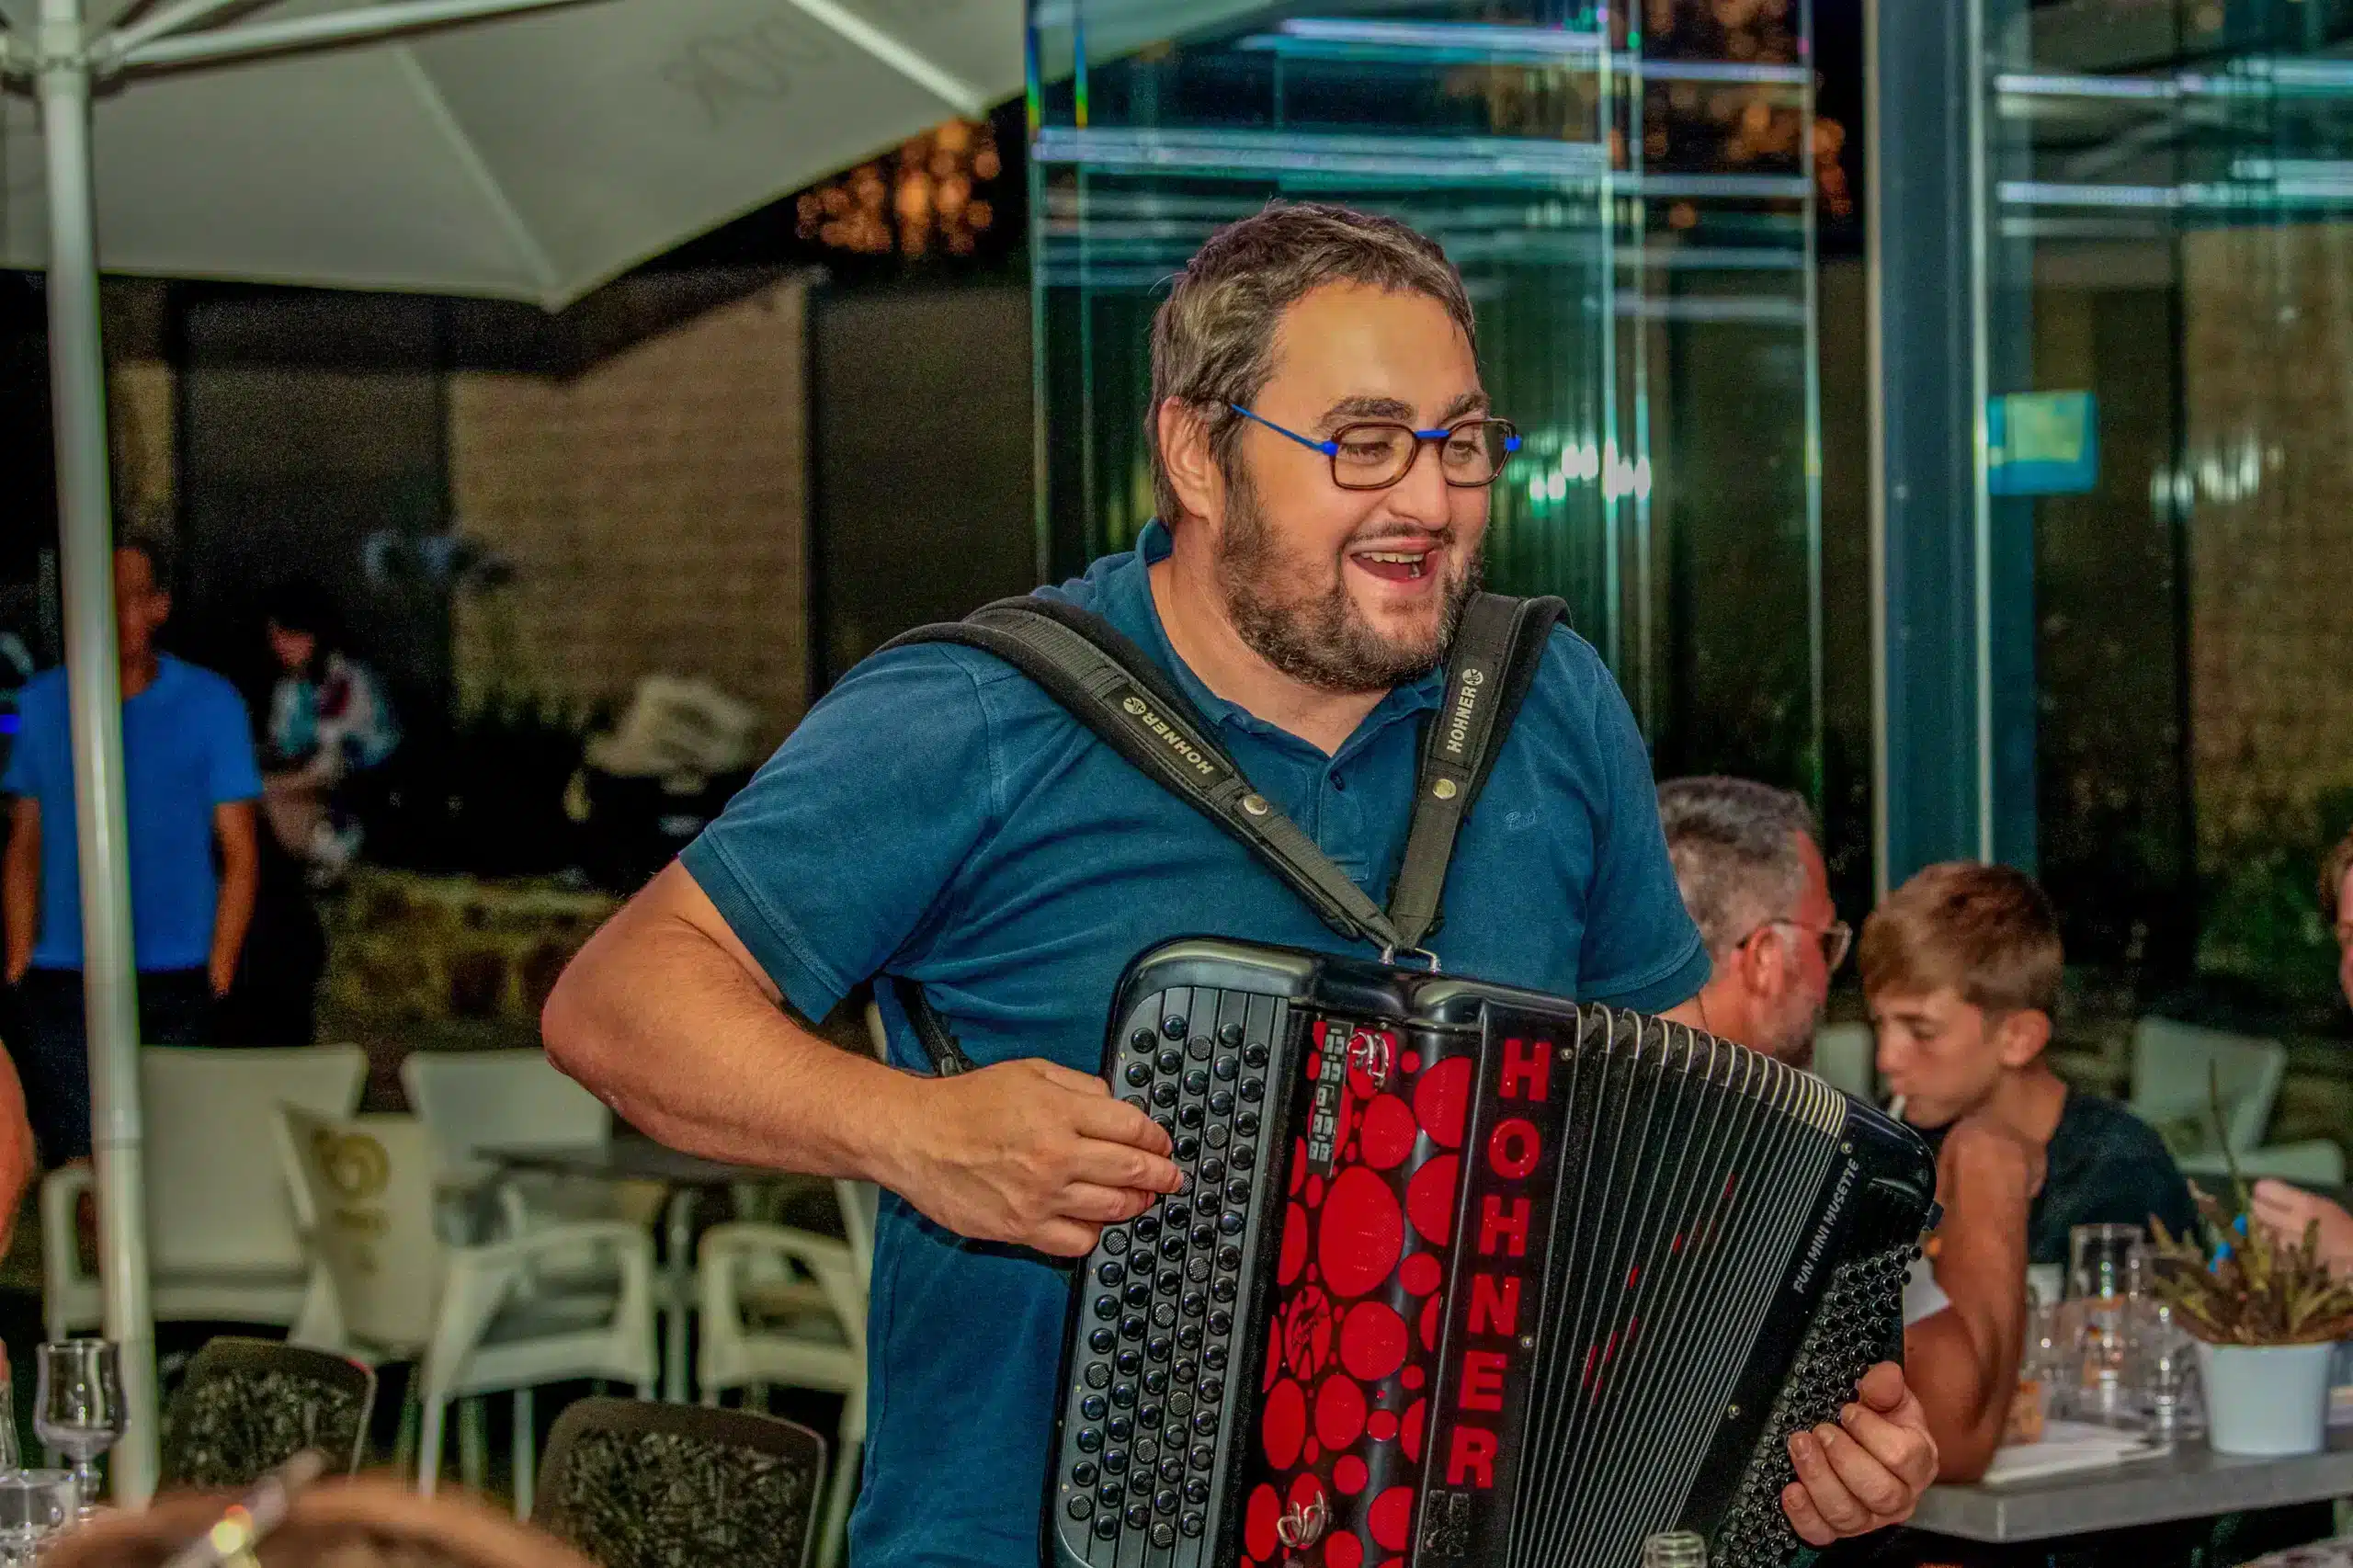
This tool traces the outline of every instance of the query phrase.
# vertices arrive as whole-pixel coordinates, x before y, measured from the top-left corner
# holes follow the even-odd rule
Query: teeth
[[[1387,552],[1372,551],[1362,553],[1364,559],[1392,563],[1418,565],[1425,559],[1425,552]]]

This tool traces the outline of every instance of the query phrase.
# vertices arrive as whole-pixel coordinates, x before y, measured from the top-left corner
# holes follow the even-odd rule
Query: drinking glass
[[[78,1492],[74,1475],[63,1470],[21,1470],[0,1475],[0,1561],[14,1568],[30,1568],[44,1543],[75,1516]]]
[[[2146,1264],[2134,1265],[2134,1251],[2144,1244],[2141,1226],[2103,1223],[2075,1226],[2070,1233],[2069,1300],[2074,1302],[2080,1370],[2075,1389],[2077,1411],[2086,1418],[2115,1424],[2128,1415],[2124,1380],[2129,1309],[2136,1289],[2145,1276]]]
[[[2127,1376],[2131,1404],[2153,1435],[2171,1441],[2202,1427],[2197,1383],[2196,1342],[2176,1311],[2155,1290],[2152,1253],[2143,1245],[2131,1254],[2128,1312]]]
[[[113,1446],[125,1430],[129,1415],[120,1386],[119,1349],[109,1342],[92,1338],[43,1343],[37,1348],[38,1381],[34,1430],[46,1446],[72,1460],[80,1518],[87,1521],[97,1509],[98,1478],[96,1459]]]

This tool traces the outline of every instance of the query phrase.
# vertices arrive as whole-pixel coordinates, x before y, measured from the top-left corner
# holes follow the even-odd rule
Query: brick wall
[[[454,527],[485,543],[515,567],[511,585],[462,598],[454,616],[454,667],[461,703],[498,689],[583,703],[622,699],[643,674],[702,675],[761,710],[766,741],[779,739],[801,712],[806,695],[804,284],[789,278],[643,339],[568,379],[461,371],[451,378],[449,460]]]
[[[2208,230],[2183,240],[2184,381],[2188,480],[2197,489],[2191,520],[2192,708],[2200,835],[2209,858],[2234,844],[2313,831],[2305,815],[2322,790],[2353,784],[2353,224]]]

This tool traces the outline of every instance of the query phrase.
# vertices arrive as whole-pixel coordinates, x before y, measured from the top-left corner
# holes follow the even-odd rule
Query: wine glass
[[[38,1381],[34,1430],[47,1447],[71,1459],[81,1519],[85,1521],[97,1513],[98,1490],[97,1457],[110,1449],[127,1429],[128,1413],[121,1387],[118,1347],[109,1342],[94,1339],[75,1339],[40,1344],[37,1350]]]
[[[25,1568],[35,1562],[46,1540],[63,1528],[75,1515],[79,1493],[74,1473],[62,1470],[23,1470],[0,1475],[0,1560],[14,1568]]]

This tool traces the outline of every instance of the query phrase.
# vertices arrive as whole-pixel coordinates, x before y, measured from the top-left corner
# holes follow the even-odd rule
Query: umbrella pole
[[[130,1426],[109,1460],[116,1503],[141,1506],[154,1490],[158,1440],[153,1324],[146,1267],[135,978],[131,915],[115,605],[109,461],[95,229],[89,75],[81,0],[40,0],[39,90],[46,150],[51,253],[47,278],[64,619],[80,858],[85,1011],[105,1332],[119,1344]]]

